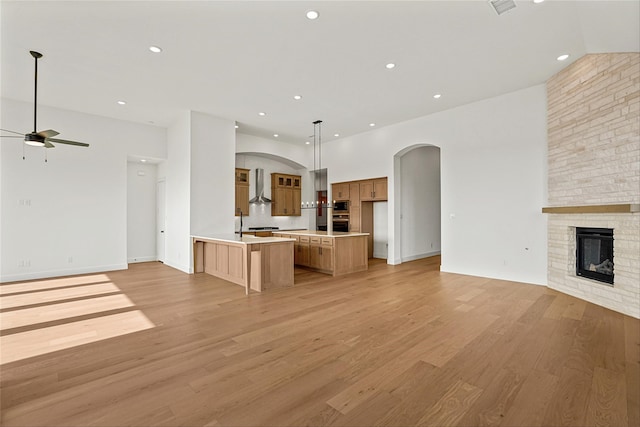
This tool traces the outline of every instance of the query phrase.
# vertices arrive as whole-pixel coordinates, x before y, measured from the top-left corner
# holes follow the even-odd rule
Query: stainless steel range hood
[[[256,183],[256,196],[248,201],[249,203],[256,204],[262,204],[271,203],[271,200],[264,196],[264,170],[260,168],[255,169]]]

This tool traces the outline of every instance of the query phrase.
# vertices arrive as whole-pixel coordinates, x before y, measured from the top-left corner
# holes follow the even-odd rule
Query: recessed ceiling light
[[[557,59],[558,61],[562,61],[566,60],[569,56],[568,54],[564,54],[557,57]]]
[[[392,69],[395,68],[396,64],[394,63],[387,63],[385,67],[388,69]]]
[[[264,112],[259,112],[258,115],[260,116],[264,116],[267,114]]]
[[[310,142],[308,141],[305,142],[306,145],[310,145]]]
[[[116,102],[118,103],[116,104],[122,105],[126,105],[126,102],[121,100],[120,100]]]
[[[320,13],[314,10],[310,10],[306,12],[306,17],[311,20],[314,20],[318,18]]]
[[[544,2],[544,0],[533,0],[533,4],[534,3],[538,4]]]
[[[370,123],[369,125],[370,127],[374,127],[375,125],[375,123]]]
[[[150,46],[149,49],[151,52],[156,53],[161,53],[163,49],[157,46]]]
[[[302,97],[300,95],[296,95],[292,97],[296,100],[300,100]]]
[[[433,98],[438,99],[441,97],[441,94],[435,94],[434,93]]]
[[[148,160],[144,159],[139,160],[143,163],[148,162],[146,161]]]
[[[235,129],[238,129],[240,127],[237,125],[235,125]]]
[[[277,138],[278,136],[279,138],[279,134],[273,134],[273,136]]]
[[[334,137],[339,137],[340,136],[337,132],[336,134],[335,132]]]

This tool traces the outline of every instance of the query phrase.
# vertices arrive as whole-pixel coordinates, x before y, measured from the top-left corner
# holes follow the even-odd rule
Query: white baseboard
[[[441,254],[441,251],[434,251],[430,252],[419,254],[403,257],[402,258],[401,262],[406,262],[415,260],[429,257],[439,255]]]
[[[188,274],[192,274],[193,272],[193,266],[189,265],[185,265],[166,259],[168,260],[165,260],[164,264],[175,269],[179,270]]]
[[[133,263],[149,262],[154,261],[158,261],[157,256],[147,256],[143,257],[138,257],[128,258],[127,262],[130,264]]]
[[[64,269],[43,271],[29,272],[17,274],[3,275],[0,279],[1,283],[9,282],[42,279],[65,276],[100,273],[102,272],[128,269],[128,264],[113,264],[111,265],[94,266],[88,267],[83,267],[72,269]]]

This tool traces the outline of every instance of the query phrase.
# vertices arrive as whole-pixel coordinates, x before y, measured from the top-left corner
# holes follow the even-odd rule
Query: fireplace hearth
[[[613,285],[614,281],[614,268],[613,229],[603,228],[586,228],[576,227],[576,275]]]

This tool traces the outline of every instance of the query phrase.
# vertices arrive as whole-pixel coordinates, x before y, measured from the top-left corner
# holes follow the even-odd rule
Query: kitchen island
[[[273,232],[273,237],[277,236],[295,240],[294,249],[294,261],[296,265],[306,267],[317,271],[335,276],[368,270],[368,243],[367,239],[368,233],[348,232],[334,232],[302,230],[300,231],[291,231]]]
[[[192,235],[193,247],[194,273],[204,272],[245,287],[245,293],[249,294],[250,289],[260,292],[269,289],[294,286],[294,247],[295,239],[279,237],[261,237],[233,234],[224,235],[218,234],[210,235]]]

